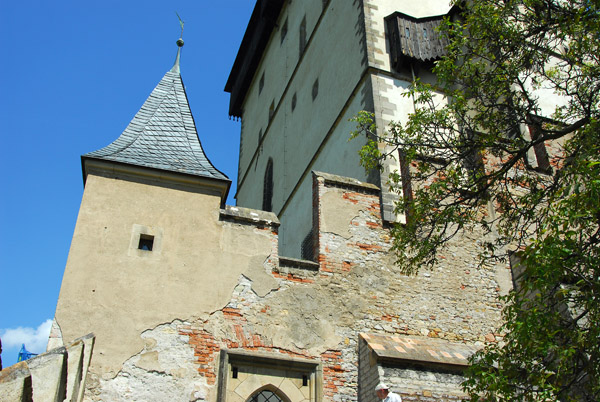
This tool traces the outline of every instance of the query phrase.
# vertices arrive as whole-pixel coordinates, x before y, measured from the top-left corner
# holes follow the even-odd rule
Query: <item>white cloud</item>
[[[36,328],[26,327],[19,327],[12,329],[6,329],[0,330],[0,337],[2,340],[2,345],[4,348],[15,347],[20,348],[22,344],[25,344],[27,350],[37,354],[45,352],[52,324],[52,319],[48,319]]]

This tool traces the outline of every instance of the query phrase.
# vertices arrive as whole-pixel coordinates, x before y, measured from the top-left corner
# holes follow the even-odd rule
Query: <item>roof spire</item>
[[[180,58],[181,48],[183,47],[184,43],[183,39],[182,39],[184,27],[184,21],[182,21],[180,17],[176,11],[177,18],[178,17],[181,30],[180,38],[176,41],[178,48],[176,59],[174,65],[170,71],[172,72],[179,73],[180,71]]]

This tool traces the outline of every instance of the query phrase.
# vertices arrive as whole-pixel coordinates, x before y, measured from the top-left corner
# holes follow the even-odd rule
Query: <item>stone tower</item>
[[[143,331],[182,318],[202,317],[227,302],[240,274],[247,269],[248,261],[257,256],[261,261],[272,252],[270,239],[257,237],[245,243],[243,230],[229,232],[218,221],[220,210],[224,205],[230,185],[229,179],[212,165],[202,148],[180,74],[179,57],[183,41],[178,41],[179,47],[175,64],[163,77],[122,134],[110,145],[81,157],[85,188],[58,301],[50,348],[93,331],[97,340],[88,382],[101,388],[102,381],[113,378],[121,369],[126,359],[140,351],[144,346]],[[110,394],[102,394],[106,400],[114,400]],[[185,369],[179,366],[180,374],[185,379]],[[206,280],[219,277],[218,281]]]

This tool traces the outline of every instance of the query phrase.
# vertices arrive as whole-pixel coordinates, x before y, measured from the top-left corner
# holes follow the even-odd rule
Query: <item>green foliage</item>
[[[491,234],[480,262],[506,261],[511,256],[514,271],[519,273],[516,288],[505,299],[504,343],[490,344],[475,356],[464,387],[474,401],[600,401],[600,272],[600,2],[589,0],[487,0],[465,3],[458,17],[447,20],[441,30],[450,40],[447,56],[435,64],[436,86],[416,80],[406,95],[415,101],[415,111],[404,124],[391,123],[384,134],[377,129],[370,113],[362,112],[355,118],[357,129],[353,136],[366,134],[369,141],[360,154],[366,168],[380,167],[382,160],[403,153],[403,163],[411,166],[414,197],[401,197],[396,211],[409,211],[408,222],[392,229],[398,265],[409,274],[434,265],[440,252],[457,233],[478,227]],[[390,178],[390,190],[402,195],[402,176],[394,173]],[[547,146],[550,150],[549,165],[534,160]]]

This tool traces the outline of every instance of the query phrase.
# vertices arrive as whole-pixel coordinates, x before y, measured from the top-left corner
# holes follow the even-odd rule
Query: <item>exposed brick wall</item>
[[[204,330],[194,329],[191,326],[187,325],[179,328],[179,333],[182,335],[187,335],[189,338],[189,343],[193,348],[198,366],[198,373],[206,379],[208,385],[214,385],[216,380],[217,374],[213,363],[220,350],[220,348],[213,335]]]

